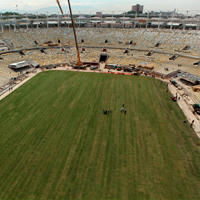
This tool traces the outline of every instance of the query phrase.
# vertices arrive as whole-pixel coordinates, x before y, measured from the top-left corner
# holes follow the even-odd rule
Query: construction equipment
[[[51,41],[46,41],[48,42],[44,42],[43,45],[43,46],[47,46],[51,47],[54,46],[58,46],[58,43],[54,43]]]
[[[186,45],[182,50],[182,51],[186,51],[190,49],[191,47],[188,45]]]
[[[41,54],[42,53],[47,54],[45,50],[46,49],[40,49]]]
[[[133,72],[133,68],[131,67],[124,67],[123,70],[125,72]]]
[[[94,70],[98,69],[98,66],[96,65],[92,65],[91,67],[90,65],[90,70]]]
[[[173,96],[171,97],[172,101],[177,102],[177,97],[175,96]]]
[[[100,55],[99,62],[101,62],[106,63],[107,59],[108,61],[109,55],[106,53],[101,53]]]
[[[168,59],[171,60],[175,60],[180,56],[176,55],[173,55]]]
[[[19,51],[19,53],[21,56],[25,56],[25,53],[23,51]]]
[[[64,15],[64,14],[61,6],[59,0],[56,0],[57,3],[62,14],[63,17]]]
[[[194,112],[198,114],[199,116],[200,114],[200,104],[193,104],[193,106],[192,106],[194,110]]]
[[[127,48],[124,52],[124,54],[128,54],[129,52],[129,50]]]
[[[71,7],[70,0],[68,0],[68,5],[69,7],[71,20],[73,29],[74,37],[76,46],[77,54],[77,64],[75,65],[80,66],[82,66],[82,62],[81,62],[79,49],[78,44],[76,32],[75,25],[73,18],[72,11]],[[61,6],[59,0],[56,0],[60,10],[62,14],[63,17],[64,15],[64,14]]]
[[[71,7],[70,0],[68,0],[68,2],[70,13],[72,23],[74,35],[75,42],[77,51],[77,57],[78,61],[77,59],[77,65],[79,66],[83,65],[82,64],[80,57],[80,54],[78,45],[76,33],[75,26],[73,18],[72,11]]]
[[[198,86],[193,86],[192,89],[194,92],[200,92],[200,85],[196,85]]]
[[[148,56],[152,56],[153,53],[154,52],[150,51],[145,55]]]
[[[171,79],[170,81],[172,85],[175,85],[173,86],[178,87],[178,84],[175,80]]]
[[[158,47],[162,44],[159,42],[157,43],[156,43],[155,47]]]
[[[199,66],[200,65],[200,61],[196,62],[192,65],[196,66]]]

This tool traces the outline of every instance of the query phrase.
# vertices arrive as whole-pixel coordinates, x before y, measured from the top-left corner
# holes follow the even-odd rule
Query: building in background
[[[96,12],[96,17],[102,17],[102,14],[104,13],[100,12]]]
[[[137,5],[133,5],[132,8],[132,12],[139,14],[142,14],[143,12],[144,6],[139,4],[135,4]]]

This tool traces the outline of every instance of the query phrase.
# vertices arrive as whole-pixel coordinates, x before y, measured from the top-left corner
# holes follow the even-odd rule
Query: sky
[[[72,7],[76,10],[76,13],[80,8],[80,11],[89,12],[99,11],[108,12],[112,12],[114,13],[128,11],[131,9],[131,6],[138,3],[144,5],[144,10],[148,12],[153,10],[156,11],[171,11],[175,9],[179,9],[177,10],[182,13],[186,13],[187,10],[189,10],[191,14],[195,14],[200,13],[200,0],[188,0],[190,1],[182,0],[166,0],[168,1],[162,0],[71,0]],[[56,1],[57,0],[0,0],[0,10],[24,11],[39,10],[44,8],[57,6]],[[67,0],[60,0],[61,4],[66,7],[66,11],[67,9]]]

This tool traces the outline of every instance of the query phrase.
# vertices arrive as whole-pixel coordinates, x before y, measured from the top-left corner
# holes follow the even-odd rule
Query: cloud
[[[183,11],[190,10],[196,10],[197,13],[200,13],[200,5],[199,0],[192,0],[188,1],[178,0],[170,0],[166,1],[156,0],[134,0],[136,1],[130,0],[84,0],[86,1],[80,0],[71,0],[72,7],[79,6],[79,7],[83,6],[85,10],[87,6],[88,8],[88,12],[90,9],[98,11],[103,11],[116,12],[120,11],[122,12],[130,10],[132,5],[138,3],[143,4],[145,9],[146,10],[150,11],[151,10],[159,11],[160,10],[164,11],[176,9],[177,9],[178,7],[179,11],[185,10]],[[5,10],[6,9],[17,11],[16,6],[17,4],[18,6],[18,10],[30,10],[41,9],[43,8],[57,6],[56,4],[56,0],[14,0],[16,1],[10,0],[0,0],[0,8]],[[67,0],[60,0],[61,4],[65,6],[67,6]]]

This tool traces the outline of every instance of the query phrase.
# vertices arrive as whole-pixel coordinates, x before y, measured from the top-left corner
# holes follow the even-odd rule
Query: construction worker
[[[120,110],[122,114],[125,110],[124,104],[123,104]]]
[[[191,129],[192,128],[195,121],[193,120],[190,125]]]
[[[112,110],[103,110],[103,114],[106,115],[112,113]]]
[[[108,114],[108,111],[103,109],[103,114],[106,115]]]
[[[126,116],[127,110],[125,109],[125,105],[123,104],[120,110],[122,114],[123,112]]]

